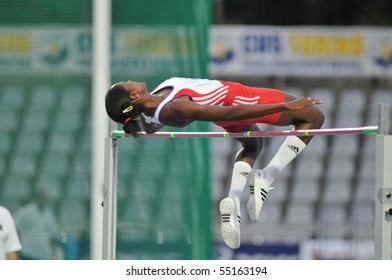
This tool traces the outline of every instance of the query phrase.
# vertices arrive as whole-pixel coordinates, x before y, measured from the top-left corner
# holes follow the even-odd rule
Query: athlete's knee
[[[255,160],[258,157],[262,150],[263,144],[263,139],[261,138],[244,138],[240,140],[239,140],[242,146],[241,150],[237,153],[236,158],[238,159],[242,157],[246,157],[251,158]]]
[[[324,123],[325,119],[325,114],[324,116],[323,112],[316,108],[313,109],[316,109],[312,111],[315,111],[312,114],[312,121],[314,128],[321,128]]]
[[[325,118],[324,114],[317,108],[313,107],[315,108],[310,108],[306,110],[307,111],[295,117],[292,119],[292,123],[296,128],[297,129],[316,129],[321,128],[324,122]]]
[[[260,154],[262,150],[263,146],[263,139],[261,138],[255,138],[249,143],[248,141],[247,144],[243,146],[244,150],[244,153],[250,156],[254,157],[255,160]]]

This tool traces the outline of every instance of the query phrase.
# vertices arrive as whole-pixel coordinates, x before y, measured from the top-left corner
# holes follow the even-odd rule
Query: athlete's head
[[[141,112],[142,108],[142,104],[134,102],[134,101],[131,97],[134,92],[129,87],[123,86],[127,83],[116,83],[109,89],[106,95],[105,100],[105,105],[108,116],[115,122],[123,124],[123,128],[126,133],[130,133],[134,135],[135,133],[140,132],[139,126],[135,120]]]

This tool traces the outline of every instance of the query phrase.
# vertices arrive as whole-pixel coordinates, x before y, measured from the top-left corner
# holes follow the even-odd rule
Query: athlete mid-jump
[[[136,137],[142,131],[149,133],[154,133],[158,131],[164,126],[183,127],[194,121],[205,121],[212,122],[229,132],[254,131],[259,130],[258,123],[280,126],[286,126],[290,125],[299,130],[320,128],[324,121],[324,116],[320,110],[314,106],[324,102],[308,97],[296,98],[276,89],[250,87],[239,83],[217,80],[182,78],[175,77],[162,82],[149,94],[146,84],[131,81],[115,83],[107,93],[105,101],[106,111],[111,119],[122,124],[125,132]],[[283,168],[293,160],[308,144],[313,136],[288,136],[269,163],[265,168],[256,170],[252,169],[255,162],[261,151],[263,143],[263,138],[241,138],[235,139],[241,143],[242,147],[236,156],[233,169],[229,194],[220,203],[221,223],[221,229],[223,240],[229,247],[234,249],[240,247],[240,200],[244,189],[247,184],[250,189],[250,196],[247,203],[247,208],[250,219],[255,222],[259,217],[262,205],[269,192],[271,185]],[[134,120],[140,116],[140,121]]]

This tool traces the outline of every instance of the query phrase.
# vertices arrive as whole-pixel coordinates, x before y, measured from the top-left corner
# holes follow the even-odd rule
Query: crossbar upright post
[[[105,161],[104,184],[104,198],[102,206],[103,206],[103,247],[102,256],[103,260],[115,260],[116,256],[116,238],[117,216],[117,180],[118,166],[117,168],[118,160],[118,139],[114,137],[105,138]]]
[[[376,136],[376,184],[375,215],[375,258],[381,260],[388,260],[392,259],[391,249],[392,251],[392,135],[389,135],[389,122],[388,124],[389,116],[388,104],[380,104],[379,117],[379,132]]]

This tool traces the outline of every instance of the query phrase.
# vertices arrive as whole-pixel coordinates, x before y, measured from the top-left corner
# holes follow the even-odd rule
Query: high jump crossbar
[[[287,130],[265,131],[251,131],[231,133],[232,132],[158,132],[151,134],[142,133],[138,136],[143,137],[149,137],[172,138],[212,138],[216,137],[231,138],[263,137],[282,136],[302,136],[325,135],[350,134],[378,134],[378,126],[365,126],[363,127],[341,128],[313,129],[299,130]],[[116,130],[112,132],[112,137],[121,138],[131,136],[120,130]]]

